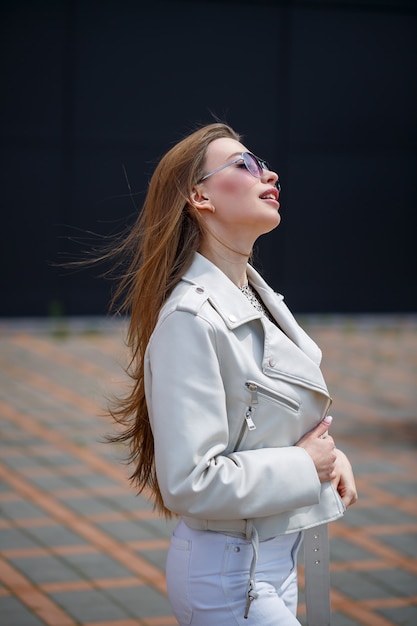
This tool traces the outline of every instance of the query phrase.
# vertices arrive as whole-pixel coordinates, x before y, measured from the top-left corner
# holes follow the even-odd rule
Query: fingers
[[[332,416],[326,416],[316,427],[314,431],[317,436],[321,438],[323,438],[327,436],[330,425],[332,424],[333,418]]]
[[[351,464],[345,454],[339,450],[336,450],[338,459],[337,466],[337,477],[332,481],[334,486],[338,492],[344,504],[347,508],[353,504],[358,500],[358,495],[352,468]]]
[[[351,505],[356,503],[358,499],[358,495],[356,489],[354,488],[350,488],[352,489],[346,489],[344,494],[342,495],[342,499],[347,509]]]

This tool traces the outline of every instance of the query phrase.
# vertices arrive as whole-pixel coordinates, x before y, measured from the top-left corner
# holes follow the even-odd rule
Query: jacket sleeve
[[[145,355],[145,388],[150,421],[154,437],[156,470],[160,489],[167,508],[178,514],[213,520],[243,519],[267,516],[318,503],[320,496],[320,482],[311,458],[302,447],[263,448],[225,454],[229,444],[229,432],[225,393],[218,356],[216,331],[206,319],[181,311],[173,311],[156,328]]]

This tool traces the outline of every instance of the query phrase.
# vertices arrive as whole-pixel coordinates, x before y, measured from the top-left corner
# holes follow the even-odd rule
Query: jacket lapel
[[[208,300],[222,318],[228,328],[232,330],[252,320],[260,319],[264,329],[264,344],[263,371],[269,376],[289,380],[321,391],[328,395],[327,389],[319,367],[321,360],[321,351],[315,343],[298,324],[283,300],[283,296],[274,292],[253,267],[249,265],[247,270],[249,281],[258,293],[283,332],[277,331],[266,317],[258,312],[236,286],[222,271],[200,254],[196,253],[193,263],[183,277],[184,281],[196,286],[205,294],[201,301]]]
[[[286,335],[314,362],[318,365],[321,363],[322,353],[317,345],[299,325],[290,311],[284,302],[283,296],[274,292],[253,267],[248,266],[248,274],[249,280],[257,291],[272,315]]]

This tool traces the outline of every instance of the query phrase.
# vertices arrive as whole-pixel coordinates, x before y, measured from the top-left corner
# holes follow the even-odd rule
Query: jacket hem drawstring
[[[256,589],[256,584],[255,575],[259,550],[259,537],[256,529],[252,522],[248,521],[246,527],[246,539],[251,541],[253,553],[249,574],[249,579],[246,594],[246,607],[244,615],[244,618],[247,619],[253,601],[258,598],[258,593]]]

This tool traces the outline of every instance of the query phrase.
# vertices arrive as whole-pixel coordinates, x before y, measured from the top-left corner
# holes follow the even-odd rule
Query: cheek
[[[218,201],[226,200],[229,202],[240,202],[251,197],[251,190],[256,183],[248,172],[248,176],[242,175],[238,176],[229,176],[220,181],[219,181],[216,194]]]

